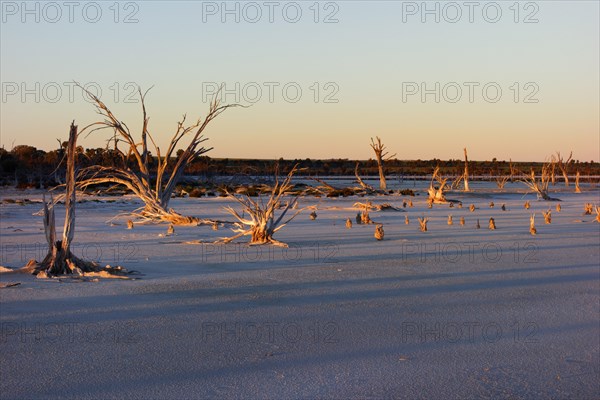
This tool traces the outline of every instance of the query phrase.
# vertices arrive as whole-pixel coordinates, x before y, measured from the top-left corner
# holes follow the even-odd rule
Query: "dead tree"
[[[146,111],[145,100],[147,92],[143,93],[139,90],[143,116],[140,138],[136,139],[127,125],[119,120],[99,98],[87,90],[81,88],[93,102],[99,114],[104,117],[103,121],[96,122],[90,125],[94,131],[108,128],[114,131],[115,148],[121,159],[123,165],[108,167],[97,165],[82,170],[78,178],[78,187],[83,189],[92,185],[105,184],[121,185],[130,190],[144,202],[144,206],[132,213],[145,220],[164,221],[175,224],[196,224],[202,222],[198,218],[181,216],[168,206],[176,186],[188,164],[211,149],[201,145],[208,140],[203,134],[208,125],[224,111],[239,104],[221,105],[218,92],[211,102],[207,116],[186,126],[186,116],[184,115],[172,137],[166,152],[162,153],[149,130],[149,118]],[[156,177],[152,176],[150,167],[153,159],[149,150],[150,143],[156,156]],[[177,148],[181,141],[190,138],[187,147],[178,153]],[[122,150],[117,147],[120,142],[125,143],[126,149]]]
[[[357,180],[357,181],[363,190],[367,192],[367,194],[372,193],[376,190],[371,186],[365,183],[361,178],[358,172],[359,164],[357,161],[355,169],[355,176]]]
[[[572,151],[570,154],[567,160],[565,162],[560,153],[560,152],[556,152],[556,157],[552,156],[555,161],[557,167],[558,167],[562,174],[565,182],[565,187],[569,187],[568,169],[568,165],[572,158]]]
[[[41,263],[30,261],[27,268],[33,267],[32,273],[40,277],[44,277],[69,274],[81,276],[87,273],[98,272],[115,273],[123,270],[118,267],[114,268],[109,267],[101,268],[95,263],[82,260],[71,253],[71,245],[74,239],[75,227],[75,207],[76,201],[75,178],[75,163],[76,153],[77,127],[73,122],[70,127],[69,139],[67,149],[66,161],[65,206],[66,212],[62,240],[57,240],[54,208],[44,201],[44,215],[43,220],[46,239],[49,247],[48,253]]]
[[[558,199],[552,198],[548,195],[548,188],[551,178],[551,174],[552,162],[550,163],[544,163],[542,167],[542,171],[539,179],[537,178],[533,169],[531,171],[529,176],[525,175],[519,180],[523,183],[531,190],[536,193],[537,197],[548,201],[558,201]]]
[[[469,186],[469,178],[468,161],[467,150],[468,149],[464,148],[464,154],[465,162],[463,178],[464,184],[464,189],[465,193],[470,191]]]
[[[265,204],[260,197],[255,201],[246,195],[238,196],[228,193],[229,198],[238,202],[243,207],[243,215],[240,214],[231,207],[228,206],[224,209],[238,220],[232,229],[237,234],[231,237],[218,240],[216,243],[229,243],[238,238],[245,236],[250,236],[250,245],[257,245],[270,244],[283,247],[289,247],[286,243],[281,242],[274,239],[273,235],[285,226],[300,213],[303,209],[297,210],[290,218],[283,222],[286,213],[296,205],[299,197],[295,197],[290,201],[288,200],[285,204],[280,206],[282,198],[292,187],[291,180],[297,169],[296,165],[289,173],[282,183],[279,182],[278,174],[276,172],[275,183],[272,188],[270,197]],[[278,208],[282,208],[280,214],[276,219],[275,213]],[[248,214],[249,218],[244,218],[244,214]]]
[[[578,171],[576,172],[575,185],[575,193],[581,193],[580,182],[580,172]]]
[[[448,201],[445,196],[447,178],[442,178],[439,172],[439,165],[434,170],[428,191],[429,196],[428,201],[439,204],[445,203],[449,202]],[[439,186],[434,186],[434,181],[438,182]]]
[[[514,182],[514,177],[519,174],[517,170],[514,166],[512,162],[512,159],[509,159],[509,171],[510,179],[511,183]]]
[[[389,154],[385,150],[385,145],[383,145],[380,138],[376,136],[377,142],[375,142],[371,137],[371,147],[375,153],[376,159],[378,166],[380,181],[380,190],[387,190],[387,185],[384,170],[384,162],[389,160],[393,158],[396,154],[390,156],[386,156]]]
[[[495,180],[496,182],[497,187],[502,190],[503,190],[506,184],[510,178],[510,176],[496,176]]]

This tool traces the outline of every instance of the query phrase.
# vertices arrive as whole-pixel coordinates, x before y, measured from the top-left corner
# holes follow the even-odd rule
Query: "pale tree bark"
[[[555,161],[557,167],[558,167],[562,174],[565,182],[565,186],[569,188],[568,166],[568,165],[572,158],[572,152],[570,152],[570,154],[567,160],[565,161],[561,155],[559,151],[558,153],[557,151]]]
[[[143,93],[139,90],[143,115],[140,139],[136,139],[125,123],[120,121],[101,100],[92,93],[83,88],[82,89],[93,102],[99,114],[104,117],[103,121],[96,122],[90,125],[94,131],[108,128],[114,131],[115,148],[122,159],[122,166],[94,166],[84,169],[79,176],[78,187],[83,189],[92,185],[111,183],[126,187],[144,202],[144,207],[132,213],[146,220],[164,221],[176,224],[195,224],[206,222],[197,218],[182,216],[169,207],[169,203],[176,186],[188,164],[211,149],[201,145],[208,140],[203,134],[208,125],[223,112],[231,107],[240,106],[237,104],[221,105],[218,99],[221,93],[217,93],[211,102],[207,116],[186,126],[186,116],[184,115],[171,139],[166,151],[162,152],[149,130],[149,118],[146,111],[145,100],[147,92]],[[152,180],[150,165],[152,158],[149,149],[150,144],[156,157],[157,169],[154,184]],[[179,145],[184,139],[188,139],[187,145],[179,155],[175,157]],[[118,143],[124,143],[127,149],[123,150],[118,148]],[[129,167],[133,159],[135,168]]]
[[[469,184],[469,176],[468,161],[467,150],[468,149],[464,148],[464,156],[465,162],[463,179],[464,181],[464,189],[465,193],[470,191]]]
[[[439,165],[434,170],[428,191],[428,202],[431,204],[435,203],[439,204],[448,202],[445,195],[447,178],[442,178],[439,171]],[[437,181],[439,186],[434,186],[434,181]]]
[[[376,159],[378,166],[380,182],[380,189],[385,190],[387,189],[387,185],[384,170],[384,162],[389,160],[393,158],[397,154],[394,154],[388,157],[388,152],[385,151],[385,145],[383,145],[380,138],[376,137],[377,143],[371,137],[371,146],[375,153]]]
[[[375,191],[375,189],[371,186],[364,182],[361,178],[358,171],[359,167],[359,163],[357,161],[355,169],[355,176],[358,182],[362,189],[369,193]]]
[[[122,274],[127,271],[119,267],[110,267],[100,268],[96,263],[82,260],[71,253],[71,247],[75,234],[75,206],[76,202],[75,175],[76,144],[78,132],[77,126],[73,122],[70,127],[69,139],[67,148],[66,163],[65,206],[66,212],[62,239],[57,241],[54,205],[49,206],[44,199],[43,219],[45,234],[49,248],[48,253],[41,263],[31,260],[26,268],[39,277],[45,277],[69,274],[82,276],[87,273],[103,272],[109,274]]]
[[[581,193],[580,182],[580,172],[578,171],[576,172],[575,185],[575,193]]]
[[[538,180],[533,169],[531,171],[529,175],[525,175],[519,180],[523,183],[528,187],[534,192],[535,192],[538,198],[549,201],[556,201],[559,199],[551,198],[548,194],[548,187],[551,181],[551,176],[552,162],[548,163],[544,163],[542,167],[542,172]]]
[[[275,183],[271,190],[271,195],[265,204],[259,197],[256,201],[245,195],[239,196],[229,193],[229,198],[238,202],[242,207],[243,211],[241,215],[236,210],[228,206],[224,209],[236,219],[235,228],[232,229],[236,234],[232,237],[220,239],[215,243],[229,243],[238,238],[245,236],[250,236],[249,245],[258,245],[269,244],[284,247],[288,247],[288,245],[273,238],[273,235],[280,230],[295,218],[303,209],[297,210],[291,217],[284,221],[284,218],[290,209],[294,209],[298,201],[298,197],[294,197],[282,205],[283,196],[291,190],[292,186],[291,181],[294,174],[297,170],[297,166],[294,167],[283,181],[279,183],[278,172],[275,175]],[[276,216],[276,210],[280,210],[278,216]],[[247,218],[243,217],[246,213],[249,217]]]

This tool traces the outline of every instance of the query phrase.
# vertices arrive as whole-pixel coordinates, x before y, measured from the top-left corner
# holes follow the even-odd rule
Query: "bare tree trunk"
[[[567,160],[565,162],[559,152],[557,152],[556,157],[556,163],[562,174],[565,182],[565,187],[569,187],[568,169],[568,165],[572,158],[572,151],[570,154]]]
[[[33,260],[29,262],[26,268],[34,268],[30,271],[40,277],[69,274],[82,275],[87,272],[123,273],[127,272],[119,267],[113,268],[107,267],[102,269],[95,263],[82,260],[72,254],[70,248],[75,232],[75,206],[76,202],[75,179],[75,163],[76,153],[77,127],[73,121],[70,127],[69,140],[67,148],[66,168],[65,221],[62,240],[56,240],[56,229],[54,206],[49,207],[44,199],[44,213],[43,220],[46,239],[49,247],[48,253],[42,262],[38,263]]]
[[[143,115],[143,123],[141,133],[141,141],[134,138],[127,125],[119,120],[96,95],[81,87],[95,105],[98,112],[105,119],[85,127],[95,130],[110,129],[114,132],[115,142],[115,150],[123,162],[122,167],[92,166],[83,170],[79,177],[78,187],[83,188],[93,185],[110,183],[122,185],[130,190],[144,202],[144,207],[133,214],[146,219],[169,222],[175,224],[186,224],[213,223],[214,221],[201,220],[194,217],[185,217],[168,208],[171,196],[187,165],[201,155],[213,149],[201,146],[208,139],[202,135],[207,126],[225,110],[238,105],[221,105],[218,99],[218,93],[213,99],[206,117],[186,126],[185,115],[179,123],[164,155],[148,129],[149,118],[146,111],[145,102],[146,93],[139,91]],[[153,145],[157,163],[156,183],[151,185],[149,141]],[[183,138],[189,138],[189,143],[176,158],[174,155]],[[124,151],[116,147],[119,142],[125,143],[128,149]],[[134,167],[130,167],[130,160],[135,160]]]
[[[49,247],[48,253],[42,262],[38,264],[34,263],[35,267],[33,273],[39,276],[43,276],[69,274],[82,274],[82,272],[97,271],[97,265],[93,263],[81,260],[71,254],[70,247],[71,243],[74,237],[75,219],[75,205],[76,201],[75,186],[75,165],[76,151],[77,129],[73,122],[70,128],[66,162],[67,164],[65,204],[66,212],[62,240],[58,241],[56,239],[54,206],[48,207],[48,203],[44,202],[44,226],[45,234]]]
[[[464,190],[465,192],[469,192],[470,191],[469,186],[469,176],[468,163],[467,150],[468,149],[464,148],[465,167],[464,168]]]
[[[384,162],[390,159],[397,154],[387,157],[388,152],[385,152],[385,145],[383,145],[380,138],[376,136],[377,142],[376,144],[372,137],[371,140],[371,146],[374,150],[378,167],[380,182],[380,189],[385,190],[387,189],[387,185],[384,170]]]

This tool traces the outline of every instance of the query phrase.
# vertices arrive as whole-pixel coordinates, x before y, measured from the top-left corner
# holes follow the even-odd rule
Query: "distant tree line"
[[[376,159],[362,160],[338,159],[284,159],[274,160],[252,159],[216,158],[201,156],[188,165],[185,171],[187,177],[199,177],[203,179],[210,179],[216,176],[232,176],[236,175],[255,176],[272,176],[278,167],[281,174],[287,174],[296,164],[299,168],[298,175],[313,176],[353,176],[357,161],[360,163],[359,169],[362,176],[378,176],[378,165]],[[0,185],[15,185],[21,188],[34,187],[38,188],[55,186],[64,182],[64,162],[66,151],[66,141],[55,150],[45,151],[29,145],[18,145],[9,150],[0,147]],[[457,176],[463,173],[464,161],[459,159],[443,160],[435,159],[429,160],[407,160],[389,159],[384,166],[388,177],[422,176],[430,175],[435,167],[439,166],[441,174]],[[81,168],[93,165],[112,166],[122,165],[124,161],[117,152],[109,148],[95,148],[87,149],[77,146],[77,167]],[[487,176],[508,175],[510,171],[510,161],[492,159],[491,161],[469,161],[470,173],[474,176]],[[567,166],[570,174],[574,174],[578,171],[584,176],[600,176],[600,163],[571,160]],[[542,163],[530,162],[513,162],[513,167],[521,171],[529,171],[533,168],[537,173],[541,171]],[[156,156],[151,156],[151,170],[156,171]]]

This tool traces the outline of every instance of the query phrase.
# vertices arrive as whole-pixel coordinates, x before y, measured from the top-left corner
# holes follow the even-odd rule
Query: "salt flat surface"
[[[153,398],[433,398],[600,398],[600,226],[591,215],[582,216],[584,203],[600,204],[599,190],[589,187],[583,195],[560,191],[562,211],[557,213],[554,202],[541,202],[513,186],[505,193],[481,184],[474,193],[450,193],[447,197],[464,202],[462,209],[439,205],[427,210],[425,192],[412,198],[398,195],[368,198],[376,204],[387,203],[401,207],[403,199],[413,199],[414,207],[398,211],[372,212],[371,219],[384,224],[385,241],[373,239],[374,226],[356,225],[348,231],[343,223],[357,214],[352,204],[367,198],[303,198],[300,206],[316,205],[318,217],[312,222],[305,211],[275,236],[291,248],[183,244],[191,240],[210,241],[230,234],[228,229],[213,230],[209,227],[175,227],[175,236],[165,236],[167,225],[143,225],[127,231],[124,218],[106,224],[114,215],[140,206],[131,196],[78,204],[75,255],[142,272],[141,280],[102,280],[98,282],[60,282],[13,274],[0,274],[0,282],[22,282],[18,287],[0,289],[0,398],[148,399]],[[40,209],[40,204],[1,204],[0,209],[1,265],[15,267],[45,255],[42,217],[31,215]],[[217,198],[173,199],[172,207],[183,214],[229,220],[221,206],[234,204],[228,199]],[[3,192],[2,197],[41,199],[42,192]],[[537,237],[529,235],[529,213],[536,212]],[[418,216],[429,216],[428,233],[418,231]],[[552,208],[552,224],[546,225],[540,211]],[[57,206],[57,226],[62,226],[63,207]],[[487,230],[490,216],[496,220],[496,231]],[[531,210],[523,209],[524,200],[531,200]],[[446,225],[451,213],[455,225]],[[467,225],[458,225],[462,215]],[[474,229],[478,218],[482,229]]]

